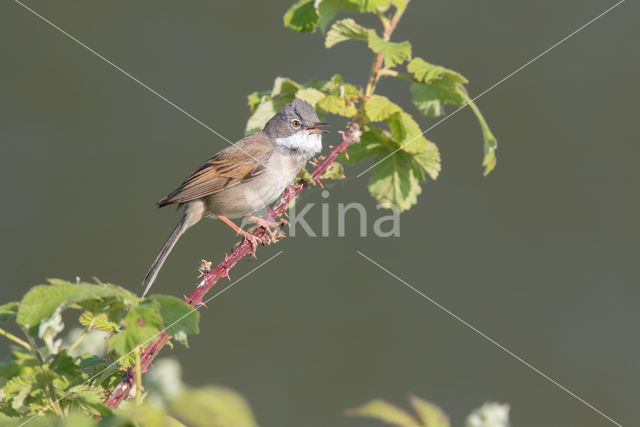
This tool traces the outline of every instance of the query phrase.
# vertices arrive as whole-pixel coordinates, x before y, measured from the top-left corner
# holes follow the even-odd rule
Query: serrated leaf
[[[269,97],[270,95],[270,91],[257,91],[248,95],[248,105],[249,105],[252,112],[253,113],[261,102],[262,102],[265,97]]]
[[[316,12],[319,16],[318,27],[324,32],[329,23],[339,11],[353,11],[358,10],[358,7],[349,0],[316,0],[315,3]]]
[[[27,397],[31,393],[34,376],[26,377],[28,376],[18,376],[8,380],[3,388],[4,397],[4,401],[11,404],[12,409],[21,414],[27,413],[28,409],[24,404],[24,402]]]
[[[362,40],[364,41],[368,40],[370,30],[360,25],[354,20],[349,18],[336,21],[327,33],[325,41],[325,47],[330,48],[341,42],[349,40]]]
[[[314,88],[304,88],[297,91],[295,95],[296,98],[301,99],[309,103],[315,108],[319,101],[326,97],[326,94]]]
[[[122,331],[111,336],[107,341],[110,349],[115,351],[120,357],[128,354],[139,345],[143,344],[152,339],[163,327],[163,319],[160,313],[160,304],[156,301],[148,299],[136,306],[131,308],[124,319]]]
[[[73,358],[69,356],[66,350],[63,350],[55,356],[51,362],[49,368],[58,375],[63,375],[69,377],[71,380],[78,379],[78,377],[82,375],[80,368],[75,362]]]
[[[373,95],[368,99],[366,100],[364,106],[366,114],[370,121],[382,121],[389,118],[392,115],[403,110],[398,105],[392,102],[386,97],[379,95]]]
[[[379,128],[369,127],[362,134],[359,142],[348,146],[347,149],[348,157],[340,153],[339,160],[348,164],[356,164],[368,158],[381,154],[381,153],[388,154],[389,150],[393,150],[397,145],[391,138],[387,132]]]
[[[425,151],[414,154],[413,158],[421,167],[433,180],[437,179],[441,170],[441,158],[439,150],[435,143],[428,141]]]
[[[254,416],[246,401],[241,395],[232,390],[221,387],[208,386],[182,394],[171,402],[169,413],[182,422],[187,425],[200,426],[211,425],[211,421],[215,420],[215,427],[258,427]]]
[[[284,96],[289,96],[293,97],[297,91],[303,87],[302,85],[294,81],[289,78],[283,77],[278,77],[274,80],[274,84],[270,94],[271,97]],[[287,103],[285,102],[283,105]]]
[[[317,106],[321,109],[329,113],[339,115],[350,118],[355,116],[358,111],[356,107],[348,101],[345,97],[337,95],[329,95],[324,98],[319,102]]]
[[[450,423],[447,416],[439,407],[416,396],[412,395],[410,397],[410,401],[423,426],[428,427],[450,427]]]
[[[466,92],[463,85],[469,82],[464,76],[452,70],[439,66],[428,63],[421,58],[415,58],[407,65],[407,70],[413,74],[416,79],[423,83],[412,83],[411,88],[413,103],[422,113],[428,116],[436,117],[444,114],[444,105],[448,103],[453,105],[460,106],[464,103],[464,95]]]
[[[384,60],[385,66],[391,68],[411,58],[411,44],[407,41],[399,43],[384,40],[377,35],[374,31],[369,31],[368,45],[371,50],[377,53],[381,53]]]
[[[69,403],[71,407],[79,406],[81,408],[90,415],[105,417],[112,414],[113,410],[102,403],[104,399],[104,393],[100,388],[88,386],[89,385],[80,384],[69,389],[65,392],[64,401]]]
[[[423,427],[414,417],[404,410],[383,400],[377,399],[369,402],[358,408],[347,410],[348,415],[373,418],[391,424],[404,427]]]
[[[328,83],[329,83],[328,88],[330,95],[336,95],[347,98],[359,98],[360,94],[358,88],[351,84],[344,82],[340,74],[335,74]]]
[[[300,0],[290,7],[285,14],[283,20],[285,26],[299,32],[314,32],[317,25],[319,17],[316,11],[313,0]]]
[[[438,65],[431,64],[419,57],[415,57],[407,66],[407,71],[413,74],[415,78],[421,82],[426,84],[435,79],[441,79],[443,76],[448,75],[450,80],[459,83],[465,84],[469,82],[464,76],[454,71]]]
[[[126,300],[133,300],[136,298],[131,293],[123,289],[114,286],[96,285],[84,283],[76,284],[64,281],[60,281],[54,285],[39,285],[32,288],[23,298],[20,304],[17,316],[17,323],[28,330],[31,335],[35,336],[37,332],[37,327],[41,321],[49,317],[58,309],[63,310],[73,304],[104,298],[111,297]]]
[[[3,323],[17,315],[19,307],[19,302],[11,302],[0,306],[0,323]]]
[[[357,6],[359,11],[364,12],[373,12],[377,10],[382,11],[386,10],[389,6],[390,0],[350,0],[353,4]]]
[[[252,115],[248,121],[245,130],[246,135],[262,130],[267,121],[272,117],[283,107],[294,99],[297,91],[303,87],[289,78],[277,77],[274,82],[273,88],[268,96],[262,96],[259,104],[255,108]],[[255,100],[255,97],[251,100]]]
[[[90,312],[86,311],[81,314],[79,318],[79,323],[84,326],[89,328],[89,330],[99,330],[107,332],[117,331],[118,325],[114,322],[110,321],[105,313],[94,314]]]
[[[396,207],[399,212],[407,210],[413,205],[417,203],[417,197],[422,191],[419,181],[423,180],[423,175],[420,171],[420,166],[416,164],[412,154],[405,152],[401,150],[394,153],[392,150],[380,154],[375,161],[380,163],[373,167],[372,172],[372,176],[369,182],[369,190],[373,197],[384,207],[388,208],[392,206]]]
[[[156,301],[160,304],[160,313],[164,321],[164,326],[168,334],[174,337],[177,341],[186,346],[188,345],[187,338],[187,334],[195,334],[199,333],[198,325],[200,313],[181,300],[171,296],[159,295],[154,295],[149,298]]]
[[[428,143],[416,121],[407,113],[401,111],[393,114],[385,120],[388,124],[391,132],[394,138],[399,144],[399,145],[404,151],[412,153],[418,153],[426,150]]]

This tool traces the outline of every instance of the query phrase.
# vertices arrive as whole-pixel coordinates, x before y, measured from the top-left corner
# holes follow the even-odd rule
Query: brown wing
[[[262,132],[258,132],[242,139],[231,146],[219,152],[211,158],[201,167],[192,174],[175,190],[157,203],[159,207],[175,203],[182,203],[210,195],[225,189],[254,179],[263,173],[267,162],[273,152],[273,146]]]

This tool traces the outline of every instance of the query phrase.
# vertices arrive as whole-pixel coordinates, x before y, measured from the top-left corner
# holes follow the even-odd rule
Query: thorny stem
[[[248,255],[253,255],[253,249],[251,243],[245,239],[214,269],[206,268],[201,269],[203,279],[190,296],[184,298],[187,303],[194,308],[204,304],[203,297],[221,278],[225,277],[229,278],[229,270],[243,258]],[[130,368],[123,377],[120,383],[110,394],[104,403],[111,407],[118,407],[120,403],[128,397],[134,384],[149,367],[159,352],[171,338],[166,332],[161,332],[156,340],[141,350],[139,366]],[[333,163],[339,154],[346,151],[347,147],[359,141],[361,134],[360,126],[356,123],[349,123],[346,132],[342,132],[342,140],[337,146],[333,147],[330,152],[315,168],[311,173],[312,179],[319,183],[322,176]],[[279,201],[269,213],[263,219],[270,222],[274,222],[286,212],[289,205],[309,183],[297,183],[289,186],[283,193]],[[265,237],[266,231],[260,227],[253,234],[260,239]],[[142,372],[138,376],[136,372]]]
[[[381,75],[383,60],[382,53],[378,52],[375,57],[372,66],[368,83],[367,84],[364,97],[367,98],[371,96],[374,92],[378,81]],[[405,4],[403,8],[398,8],[390,21],[381,13],[378,14],[381,20],[384,30],[383,35],[383,39],[387,41],[389,40],[398,23],[407,7],[410,0],[405,0]]]

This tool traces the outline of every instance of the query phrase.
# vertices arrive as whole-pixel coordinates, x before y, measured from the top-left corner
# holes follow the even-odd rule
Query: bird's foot
[[[284,219],[277,221],[268,221],[263,218],[259,217],[249,217],[250,220],[256,223],[256,226],[250,228],[250,229],[247,231],[253,235],[258,229],[262,228],[265,232],[261,242],[264,245],[266,245],[277,242],[279,238],[283,238],[287,236],[281,231],[288,222]]]

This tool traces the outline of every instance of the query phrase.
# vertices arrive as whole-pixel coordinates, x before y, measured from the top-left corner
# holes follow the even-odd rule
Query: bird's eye
[[[291,125],[295,128],[299,128],[301,126],[301,122],[299,120],[295,119],[291,121]]]

